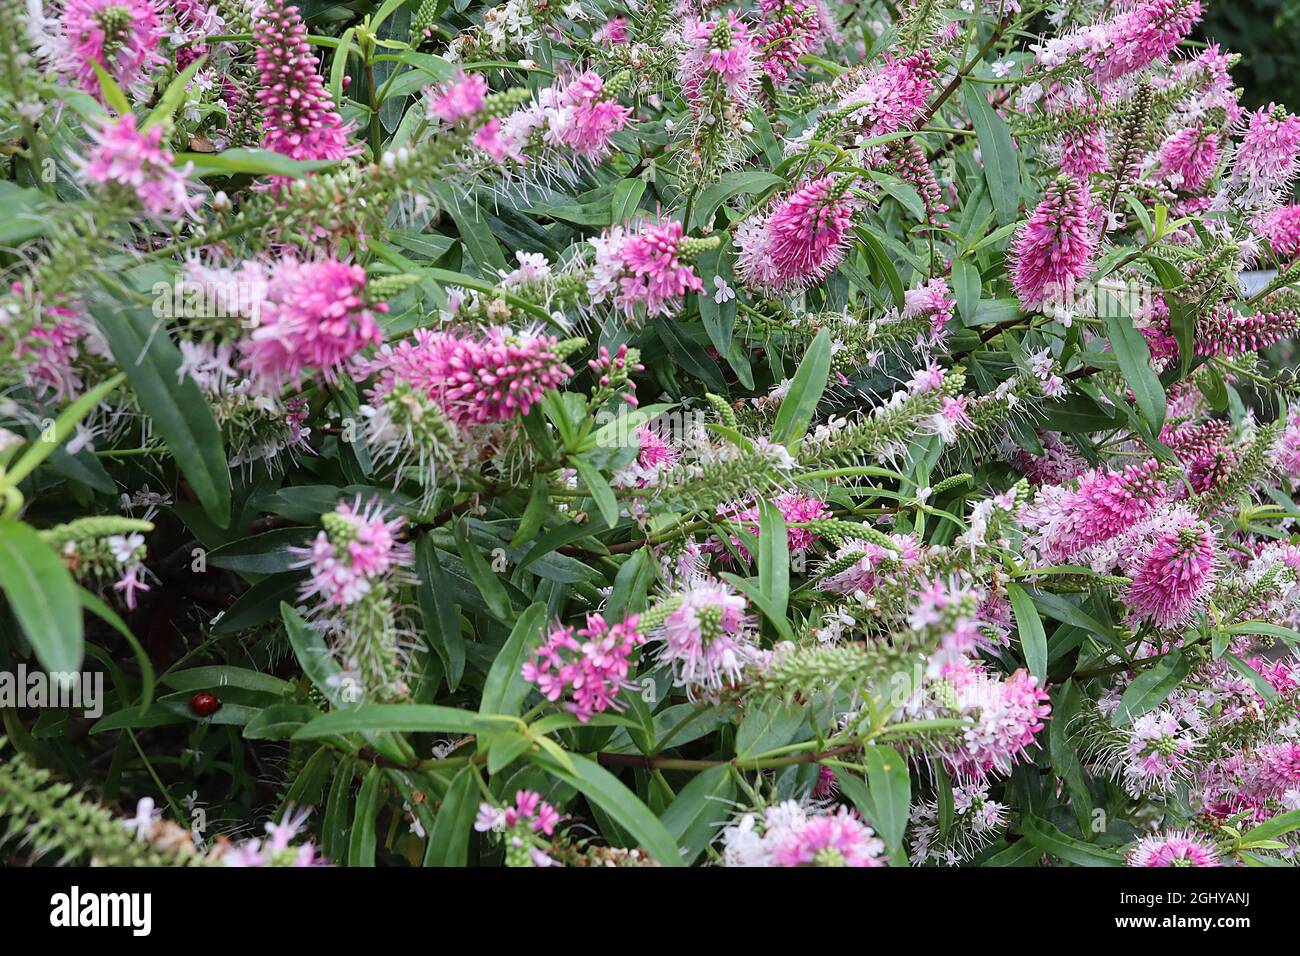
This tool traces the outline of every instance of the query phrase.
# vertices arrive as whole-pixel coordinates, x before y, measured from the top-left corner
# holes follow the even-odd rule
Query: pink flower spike
[[[166,62],[158,49],[168,32],[156,0],[65,0],[59,19],[61,33],[55,43],[57,68],[82,90],[102,100],[100,83],[94,69],[96,63],[115,80],[118,85],[138,94],[144,94],[156,75],[154,71]]]
[[[797,292],[830,273],[838,266],[848,245],[853,205],[838,179],[827,176],[801,185],[775,204],[766,215],[738,231],[739,254],[736,267],[742,279],[750,285],[785,292]]]
[[[450,124],[454,124],[481,111],[484,106],[488,85],[486,80],[480,73],[466,74],[460,70],[455,81],[431,89],[428,107],[428,113],[431,119],[437,119]]]
[[[1184,831],[1173,831],[1144,837],[1127,854],[1127,865],[1134,867],[1217,867],[1221,866],[1218,850],[1207,838]]]
[[[1135,618],[1149,618],[1161,627],[1172,628],[1183,625],[1208,594],[1215,580],[1218,555],[1214,531],[1184,508],[1180,507],[1159,521],[1137,548],[1128,563],[1127,574],[1133,580],[1126,593],[1126,602]]]
[[[318,72],[319,61],[307,41],[307,29],[296,6],[281,6],[282,0],[267,0],[254,27],[261,87],[257,94],[262,110],[265,148],[297,160],[338,160],[358,153],[362,147],[348,143],[349,128],[345,126]]]
[[[321,373],[329,380],[338,374],[346,360],[365,347],[378,344],[383,338],[374,313],[388,310],[384,303],[369,304],[365,297],[366,275],[363,268],[333,259],[302,263],[288,258],[277,266],[267,286],[265,300],[260,307],[259,324],[241,345],[242,366],[262,378],[267,386],[293,381],[309,368]]]
[[[1300,254],[1300,205],[1293,204],[1275,209],[1265,217],[1262,233],[1269,241],[1275,253],[1285,259],[1291,259]]]
[[[1178,192],[1198,195],[1209,182],[1218,165],[1220,154],[1219,134],[1199,123],[1194,126],[1187,127],[1171,135],[1160,148],[1152,174],[1154,178],[1165,181]]]
[[[1089,212],[1090,199],[1087,187],[1067,178],[1062,178],[1049,188],[1047,195],[1020,230],[1012,247],[1012,281],[1025,311],[1044,311],[1070,303],[1076,284],[1090,273],[1100,237],[1091,222]]]
[[[1099,84],[1112,83],[1167,57],[1190,32],[1202,16],[1201,0],[1138,0],[1122,8],[1123,12],[1110,20],[1081,32],[1080,44],[1084,49],[1082,58]]]
[[[178,168],[174,166],[174,156],[162,146],[163,127],[157,123],[144,133],[137,130],[135,116],[128,113],[115,120],[105,119],[100,127],[92,132],[94,144],[87,158],[80,163],[79,172],[84,181],[102,186],[118,188],[132,195],[152,218],[178,218],[195,215],[196,197],[188,176],[193,164]]]
[[[1231,184],[1240,194],[1242,201],[1251,207],[1267,206],[1276,201],[1291,184],[1300,168],[1300,117],[1291,114],[1278,104],[1271,104],[1250,116],[1233,165]]]

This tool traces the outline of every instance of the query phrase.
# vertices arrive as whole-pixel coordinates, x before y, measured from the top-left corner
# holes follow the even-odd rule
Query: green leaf
[[[616,576],[613,590],[606,604],[605,613],[607,619],[614,620],[621,619],[631,612],[643,610],[650,585],[654,582],[657,570],[657,565],[648,548],[643,547],[634,552],[621,566]]]
[[[131,113],[131,105],[114,79],[95,59],[91,58],[89,62],[97,78],[103,101],[120,115],[124,116]]]
[[[236,540],[212,550],[207,557],[207,563],[215,567],[242,573],[261,574],[280,574],[292,569],[297,559],[290,549],[305,546],[315,535],[315,529],[307,527],[276,528],[260,534]]]
[[[469,536],[467,523],[462,519],[455,524],[454,534],[459,553],[469,576],[483,598],[492,616],[503,623],[509,624],[513,619],[513,611],[506,590]]]
[[[155,683],[155,672],[148,654],[142,645],[118,614],[93,593],[79,586],[78,595],[84,608],[94,614],[118,632],[131,648],[140,670],[141,678],[141,690],[138,706],[147,707],[153,702]]]
[[[1242,847],[1254,847],[1263,842],[1270,841],[1300,828],[1300,810],[1293,810],[1277,815],[1257,826],[1250,829],[1243,834]]]
[[[80,669],[84,650],[83,618],[77,587],[71,575],[59,557],[32,528],[20,522],[0,521],[0,585],[39,663],[47,672],[72,674]]]
[[[934,765],[936,801],[937,805],[939,831],[942,836],[947,836],[951,829],[955,816],[955,805],[953,784],[941,761],[936,761]]]
[[[458,200],[454,199],[448,206],[448,213],[456,225],[457,231],[471,258],[478,266],[482,275],[494,278],[502,271],[509,270],[506,261],[491,227],[477,206],[467,206],[463,196]]]
[[[863,753],[867,766],[867,780],[872,800],[874,816],[872,821],[881,836],[892,851],[900,850],[909,815],[911,794],[910,777],[906,763],[893,748],[885,746],[871,746],[864,749]]]
[[[1042,855],[1042,850],[1029,840],[1020,840],[985,860],[981,865],[987,867],[1033,867]]]
[[[1087,786],[1071,733],[1071,728],[1080,706],[1079,692],[1076,684],[1070,679],[1057,693],[1053,704],[1052,717],[1049,727],[1049,750],[1054,771],[1066,784],[1069,791],[1071,803],[1081,832],[1087,832],[1091,824],[1092,796]]]
[[[1062,596],[1047,591],[1034,591],[1030,593],[1034,605],[1042,614],[1090,633],[1109,641],[1117,641],[1118,637],[1114,626],[1103,622],[1081,610]],[[1089,568],[1082,568],[1082,572],[1090,575],[1095,573]],[[1077,573],[1062,567],[1061,573]],[[1048,569],[1034,569],[1036,575]]]
[[[780,511],[769,501],[761,501],[760,505],[759,568],[760,588],[771,604],[774,613],[785,616],[789,595],[790,559],[786,524]]]
[[[1115,427],[1120,423],[1113,413],[1104,411],[1096,402],[1086,396],[1078,394],[1072,394],[1059,401],[1044,404],[1043,408],[1048,426],[1054,430],[1072,433],[1083,433]]]
[[[793,631],[784,613],[777,610],[769,599],[753,581],[729,572],[721,572],[720,576],[745,594],[759,609],[776,630],[783,640],[794,640]]]
[[[783,185],[786,181],[781,177],[767,171],[739,171],[726,174],[716,183],[703,190],[696,204],[693,219],[696,226],[707,230],[712,223],[716,212],[721,205],[736,195],[757,193]]]
[[[348,849],[348,866],[353,867],[373,867],[375,863],[375,852],[377,843],[376,820],[381,804],[379,792],[383,771],[379,766],[372,766],[364,778],[357,800]]]
[[[978,268],[967,260],[958,259],[953,262],[952,275],[955,296],[960,316],[964,324],[968,326],[975,324],[981,296],[981,276]]]
[[[618,778],[589,758],[578,754],[569,754],[574,769],[569,770],[560,765],[551,754],[533,754],[533,759],[559,778],[572,785],[628,832],[653,859],[662,866],[677,867],[684,865],[676,840],[655,816]]]
[[[1272,702],[1278,698],[1278,691],[1257,670],[1235,655],[1229,654],[1223,654],[1224,658],[1235,670],[1252,683],[1256,691],[1265,701]]]
[[[51,223],[46,211],[47,196],[37,188],[22,188],[10,181],[0,181],[0,246],[17,247],[28,240],[48,233]]]
[[[321,831],[322,838],[321,849],[327,860],[340,860],[345,852],[351,790],[356,764],[355,758],[345,756],[337,767],[328,793]],[[245,729],[245,736],[254,724],[250,723]]]
[[[349,27],[340,38],[331,63],[329,88],[333,101],[337,104],[342,102],[344,80],[346,75],[349,53],[352,48],[352,38],[355,32],[355,27]]]
[[[417,541],[416,568],[421,586],[417,590],[426,635],[430,644],[443,662],[448,689],[454,693],[464,674],[466,660],[465,643],[460,629],[459,612],[450,587],[444,576],[432,539],[426,533]]]
[[[549,498],[547,482],[543,475],[534,475],[529,499],[516,531],[510,542],[511,546],[519,547],[535,539],[542,526],[547,513]]]
[[[479,794],[476,768],[472,765],[464,768],[455,776],[436,814],[434,827],[430,835],[424,859],[424,866],[463,867],[467,865],[469,841],[472,827],[477,811]]]
[[[738,759],[744,760],[755,758],[762,754],[789,744],[807,720],[804,710],[778,699],[772,699],[750,705],[736,730],[735,749]]]
[[[580,456],[571,456],[570,461],[577,471],[608,527],[612,528],[617,525],[619,514],[618,504],[608,482],[594,465]]]
[[[828,382],[831,362],[831,345],[828,331],[823,329],[817,336],[804,356],[778,411],[772,434],[773,441],[788,446],[802,438],[808,428]]]
[[[313,706],[306,704],[275,704],[265,708],[244,726],[243,735],[246,739],[273,740],[289,740],[295,732],[320,712]]]
[[[985,177],[999,223],[1006,225],[1012,223],[1018,216],[1021,187],[1019,159],[1006,121],[1002,119],[988,102],[985,87],[979,84],[965,83],[961,92],[979,142]]]
[[[278,616],[280,603],[295,598],[299,590],[300,578],[299,574],[285,573],[270,576],[256,583],[246,591],[226,610],[220,615],[210,632],[215,636],[226,636],[271,620]]]
[[[1047,643],[1044,628],[1037,609],[1027,593],[1017,584],[1010,582],[1007,586],[1008,595],[1014,611],[1020,640],[1025,661],[1030,671],[1038,679],[1040,686],[1045,682],[1047,674]]]
[[[656,318],[653,323],[653,329],[669,352],[670,360],[680,366],[680,370],[702,381],[706,389],[716,394],[727,394],[727,384],[714,360],[706,354],[697,339],[690,335],[683,324],[663,318]]]
[[[1174,649],[1154,664],[1137,675],[1123,694],[1114,717],[1115,726],[1123,726],[1160,705],[1179,685],[1189,672],[1190,664],[1179,649]]]
[[[157,703],[144,707],[130,707],[105,716],[90,727],[89,731],[91,735],[113,730],[119,730],[129,728],[143,728],[163,726],[186,722],[186,717],[165,705]]]
[[[508,639],[495,659],[484,683],[480,709],[481,714],[494,714],[517,715],[531,687],[521,674],[522,666],[542,640],[542,627],[548,610],[543,602],[533,604],[520,615]]]
[[[905,288],[897,269],[875,232],[864,226],[859,227],[856,231],[872,269],[873,277],[877,277],[889,287],[896,308],[903,309],[906,303]]]
[[[404,50],[395,54],[385,54],[374,58],[376,62],[390,60],[400,62],[427,73],[434,81],[445,82],[455,79],[457,72],[457,66],[440,56],[408,50]]]
[[[157,320],[145,309],[99,298],[91,301],[89,308],[105,335],[116,362],[125,373],[143,409],[166,444],[209,517],[219,528],[227,528],[230,520],[231,487],[222,434],[200,389],[188,375],[180,376],[181,355]]]
[[[1105,324],[1112,349],[1117,358],[1126,383],[1136,399],[1139,409],[1153,434],[1158,435],[1164,423],[1166,411],[1166,396],[1158,375],[1152,367],[1149,346],[1142,334],[1136,329],[1131,318],[1108,313],[1105,317]]]
[[[311,173],[327,169],[337,164],[337,160],[294,160],[284,155],[267,150],[235,148],[216,153],[179,153],[176,162],[193,162],[195,174],[200,177],[211,175],[261,175],[294,178],[302,178]]]
[[[695,861],[708,845],[728,818],[736,787],[730,767],[723,765],[710,768],[696,775],[677,795],[660,817],[665,828],[683,850],[683,862],[689,865]]]
[[[1225,633],[1232,634],[1262,634],[1278,638],[1291,643],[1300,642],[1300,631],[1263,621],[1251,621],[1230,626]]]
[[[219,726],[237,726],[242,727],[257,717],[261,710],[260,706],[231,701],[223,698],[218,709],[211,715],[206,717],[196,714],[191,707],[192,695],[188,690],[165,695],[159,698],[155,706],[168,710],[181,720],[187,722],[198,722]]]
[[[498,730],[514,725],[515,721],[508,717],[499,717],[443,706],[420,704],[366,704],[351,710],[337,710],[322,714],[313,719],[294,735],[294,740],[309,740],[352,733],[406,732],[455,733],[467,735]]]
[[[742,385],[747,388],[754,387],[752,369],[744,350],[734,338],[737,302],[734,296],[722,302],[715,301],[716,281],[719,277],[730,286],[734,282],[733,253],[730,244],[725,243],[704,252],[697,261],[697,271],[704,287],[696,297],[701,320],[710,341],[718,352],[734,370]]]
[[[621,180],[614,188],[611,200],[611,206],[610,225],[617,225],[634,214],[646,188],[646,181],[640,178]]]
[[[341,669],[325,644],[319,632],[308,625],[291,605],[281,602],[280,614],[289,640],[299,664],[316,689],[335,707],[348,709],[352,704],[344,699],[339,681]]]
[[[479,740],[481,744],[486,744],[488,756],[487,767],[489,774],[495,777],[499,772],[507,767],[534,743],[533,738],[517,731],[513,730],[494,734],[481,736]]]
[[[1021,820],[1021,831],[1026,840],[1042,851],[1062,861],[1085,867],[1111,867],[1123,865],[1123,859],[1116,851],[1103,849],[1068,836],[1051,824],[1032,815],[1026,813]]]
[[[213,690],[226,687],[240,688],[282,696],[292,695],[296,689],[294,685],[279,678],[253,670],[227,665],[211,665],[170,672],[162,680],[163,685],[182,691]]]

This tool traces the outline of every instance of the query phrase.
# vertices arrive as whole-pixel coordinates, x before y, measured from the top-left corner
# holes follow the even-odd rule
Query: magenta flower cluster
[[[601,614],[588,614],[585,627],[575,630],[572,626],[553,628],[544,643],[537,649],[534,659],[522,665],[522,677],[536,685],[542,695],[552,702],[565,697],[564,708],[586,724],[594,715],[610,709],[620,712],[626,706],[617,699],[621,690],[634,686],[628,679],[631,654],[647,640],[637,629],[638,617],[634,614],[611,626]]]
[[[382,349],[373,364],[380,376],[377,394],[385,394],[396,381],[405,382],[435,400],[453,420],[466,424],[495,424],[524,415],[549,391],[562,385],[572,373],[556,353],[556,338],[529,332],[515,332],[502,327],[491,327],[476,333],[416,331],[412,338]]]

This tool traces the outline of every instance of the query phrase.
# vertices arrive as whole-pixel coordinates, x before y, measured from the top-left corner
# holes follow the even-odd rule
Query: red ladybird
[[[213,693],[204,691],[196,693],[192,698],[190,704],[193,712],[202,717],[211,716],[221,705],[220,699]]]

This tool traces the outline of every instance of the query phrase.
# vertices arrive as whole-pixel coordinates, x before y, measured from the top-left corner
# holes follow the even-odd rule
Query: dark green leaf
[[[83,656],[83,623],[81,605],[76,584],[57,554],[28,525],[15,521],[2,521],[0,525],[0,585],[41,666],[48,672],[73,674],[80,669]]]
[[[431,646],[443,662],[448,689],[455,692],[464,674],[466,660],[464,639],[460,631],[459,612],[443,573],[432,539],[426,534],[419,539],[417,546],[417,573],[421,582],[417,592],[426,635]]]
[[[801,439],[807,430],[829,379],[831,352],[829,333],[823,329],[816,337],[804,356],[785,396],[782,400],[772,431],[772,441],[789,445]]]
[[[520,615],[509,637],[494,661],[484,684],[480,712],[485,715],[501,714],[513,716],[518,714],[531,686],[522,676],[521,671],[524,663],[542,640],[542,630],[547,610],[544,603],[534,603]]]
[[[231,497],[229,468],[226,461],[222,436],[207,402],[199,388],[188,375],[180,376],[181,355],[160,323],[146,309],[126,306],[109,298],[92,299],[89,308],[104,333],[117,365],[125,372],[144,412],[150,416],[154,430],[161,436],[211,520],[223,529],[229,525]]]
[[[696,775],[678,794],[661,816],[663,825],[684,851],[683,860],[686,864],[693,863],[705,849],[729,817],[731,803],[735,793],[735,784],[730,767],[724,765],[708,769]]]
[[[988,102],[986,88],[979,84],[965,82],[961,91],[980,145],[983,170],[999,223],[1006,225],[1012,223],[1018,216],[1021,186],[1019,161],[1008,125]]]
[[[1018,584],[1010,583],[1007,587],[1009,598],[1015,613],[1018,632],[1025,661],[1031,673],[1038,678],[1040,685],[1046,681],[1047,661],[1047,644],[1044,628],[1038,612],[1028,594]]]

